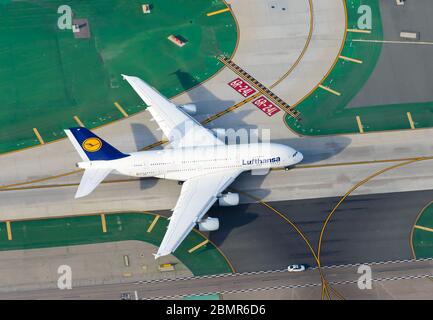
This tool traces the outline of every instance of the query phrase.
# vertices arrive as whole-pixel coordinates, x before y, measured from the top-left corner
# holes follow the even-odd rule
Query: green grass
[[[154,0],[151,14],[144,15],[141,10],[142,0],[106,0],[80,1],[41,0],[37,1],[0,1],[0,8],[0,113],[0,153],[38,144],[32,130],[33,126],[38,129],[45,141],[52,141],[64,136],[63,129],[72,126],[77,126],[72,116],[76,115],[90,128],[119,119],[121,115],[112,103],[117,100],[130,115],[144,109],[143,103],[121,77],[122,73],[139,76],[170,97],[190,88],[215,74],[223,65],[214,57],[223,53],[230,56],[236,45],[237,34],[235,22],[230,12],[207,18],[206,13],[224,8],[225,4],[220,0]],[[71,6],[76,18],[88,18],[92,36],[90,39],[75,39],[71,30],[60,30],[57,26],[57,7],[65,4]],[[178,35],[189,41],[183,48],[179,48],[166,39],[171,34]]]
[[[345,109],[346,106],[367,81],[375,67],[381,51],[381,44],[358,43],[352,42],[352,39],[382,39],[383,35],[379,5],[376,0],[347,0],[348,18],[348,29],[358,29],[357,23],[359,15],[357,13],[358,7],[363,4],[367,4],[372,8],[373,18],[372,34],[352,33],[348,32],[345,44],[341,55],[362,60],[363,64],[358,64],[339,59],[334,68],[326,79],[324,80],[323,85],[331,88],[341,93],[341,96],[334,95],[320,88],[316,89],[309,97],[299,104],[297,108],[301,113],[302,121],[298,122],[287,116],[286,121],[294,130],[303,135],[314,135],[333,134],[351,132],[357,132],[358,128],[355,119],[360,110],[356,109]],[[364,111],[363,107],[360,111]]]
[[[433,258],[433,232],[428,231],[415,228],[413,234],[412,242],[415,253],[417,258]],[[430,204],[421,214],[416,223],[416,225],[433,229],[433,204]]]
[[[193,295],[184,297],[183,300],[220,300],[221,298],[219,294],[208,294],[206,295]]]
[[[347,33],[347,38],[341,55],[361,60],[364,64],[357,64],[339,59],[333,70],[324,81],[323,85],[330,87],[342,94],[337,96],[318,88],[306,99],[298,105],[297,109],[301,112],[302,121],[298,122],[286,115],[286,121],[292,129],[303,135],[323,135],[360,132],[355,117],[360,116],[366,132],[373,131],[410,129],[410,125],[406,113],[410,111],[417,128],[433,126],[433,103],[416,103],[372,106],[355,108],[347,108],[348,104],[363,87],[374,70],[381,53],[382,43],[367,43],[353,42],[352,39],[360,39],[383,40],[383,35],[379,3],[378,0],[346,0],[348,11],[348,28],[357,30],[357,20],[359,16],[357,12],[359,5],[368,4],[372,8],[373,16],[372,34]]]
[[[154,215],[141,213],[106,214],[107,230],[106,234],[102,232],[101,220],[100,215],[26,221],[18,221],[10,223],[13,237],[12,242],[7,239],[6,223],[0,223],[0,251],[7,250],[17,250],[77,245],[117,241],[136,240],[143,241],[158,246],[167,230],[168,220],[161,216],[151,233],[147,233],[148,228],[154,219]],[[189,249],[204,241],[203,236],[193,230],[173,254],[195,275],[228,273],[232,271],[226,260],[214,246],[209,243],[193,252],[188,254]]]

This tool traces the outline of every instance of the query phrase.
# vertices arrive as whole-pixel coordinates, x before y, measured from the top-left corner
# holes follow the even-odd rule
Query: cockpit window
[[[297,150],[293,155],[292,157],[296,157],[297,153],[298,154]]]

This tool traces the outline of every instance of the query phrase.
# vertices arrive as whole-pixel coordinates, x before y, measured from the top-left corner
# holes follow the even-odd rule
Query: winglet
[[[161,97],[161,96],[156,90],[139,78],[138,78],[134,76],[129,76],[122,74],[123,79],[127,81],[131,86],[134,90],[149,107],[152,105],[152,99],[156,97]]]
[[[159,253],[154,254],[156,253],[152,254],[154,257],[156,261],[161,255],[157,254]]]

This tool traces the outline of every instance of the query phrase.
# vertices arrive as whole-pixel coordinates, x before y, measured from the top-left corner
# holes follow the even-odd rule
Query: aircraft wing
[[[207,129],[174,104],[152,87],[139,78],[131,76],[122,75],[128,82],[147,105],[149,111],[167,138],[174,147],[189,147],[198,146],[221,145],[225,143],[215,137],[213,133]]]
[[[190,232],[195,225],[217,200],[217,196],[227,188],[236,178],[242,171],[240,170],[227,170],[216,173],[194,177],[184,182],[181,193],[170,220],[168,228],[156,255],[155,258],[167,255],[175,251],[177,248]]]

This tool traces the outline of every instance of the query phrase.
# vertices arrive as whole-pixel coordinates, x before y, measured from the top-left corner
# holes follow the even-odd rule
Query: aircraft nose
[[[295,164],[300,162],[302,161],[304,157],[302,153],[298,151],[297,152],[297,153],[294,160]]]
[[[298,153],[298,162],[301,162],[304,158],[303,154],[299,152]]]

